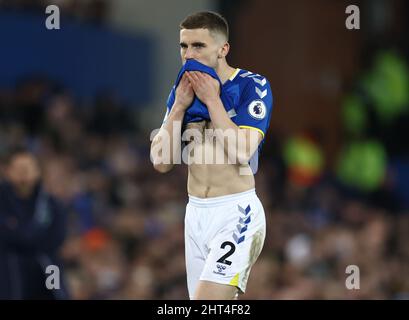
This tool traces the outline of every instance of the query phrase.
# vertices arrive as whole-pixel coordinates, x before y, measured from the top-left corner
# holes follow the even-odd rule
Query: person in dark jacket
[[[0,182],[0,299],[68,299],[68,293],[64,284],[62,264],[58,257],[58,251],[63,243],[66,231],[66,212],[64,207],[58,200],[51,196],[44,190],[41,179],[41,170],[39,162],[32,152],[20,148],[11,151],[5,159],[3,165],[3,178]]]

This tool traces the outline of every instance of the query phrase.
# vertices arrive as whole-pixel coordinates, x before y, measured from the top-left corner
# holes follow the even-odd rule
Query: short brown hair
[[[202,28],[207,29],[211,32],[216,32],[222,34],[228,41],[229,35],[229,29],[228,24],[225,18],[219,14],[215,12],[209,11],[201,11],[203,12],[198,12],[190,15],[185,18],[180,24],[180,29],[197,29]]]

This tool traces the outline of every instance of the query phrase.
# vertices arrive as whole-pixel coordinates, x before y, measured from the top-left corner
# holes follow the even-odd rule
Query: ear
[[[221,59],[226,57],[229,51],[230,47],[230,46],[228,42],[225,42],[221,48],[219,50],[218,58]]]

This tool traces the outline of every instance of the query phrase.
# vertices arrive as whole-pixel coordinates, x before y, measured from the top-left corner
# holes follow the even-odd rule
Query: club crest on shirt
[[[248,112],[252,118],[256,119],[257,120],[263,120],[266,115],[266,107],[263,101],[261,100],[255,100],[251,102],[248,107]]]

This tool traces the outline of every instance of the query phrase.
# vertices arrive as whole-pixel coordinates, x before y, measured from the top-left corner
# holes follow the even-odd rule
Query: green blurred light
[[[382,183],[386,174],[387,158],[383,145],[375,141],[366,141],[364,142],[355,142],[346,147],[342,153],[337,166],[337,174],[339,179],[345,184],[363,191],[369,192],[377,189]]]
[[[389,52],[381,52],[376,56],[373,69],[363,77],[363,84],[364,88],[373,100],[375,109],[382,122],[387,123],[393,120],[404,112],[408,110],[409,106],[409,74],[407,65],[403,59],[397,54],[391,51]]]
[[[362,101],[358,96],[354,95],[349,95],[344,98],[342,109],[342,115],[344,127],[348,134],[359,135],[366,129],[367,125],[367,117],[364,105]]]
[[[324,162],[324,158],[321,149],[314,143],[306,138],[300,137],[291,137],[287,142],[284,147],[284,159],[288,167],[294,166],[298,167],[315,172],[319,171],[322,169]]]

